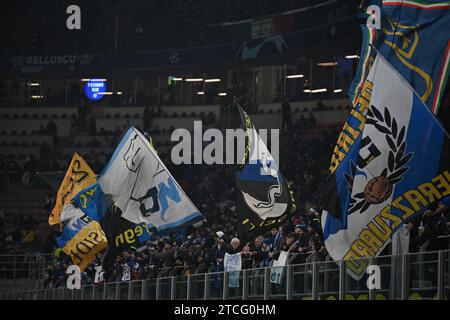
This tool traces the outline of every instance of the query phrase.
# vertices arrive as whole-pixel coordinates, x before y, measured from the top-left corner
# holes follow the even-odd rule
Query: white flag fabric
[[[277,260],[275,260],[272,266],[270,274],[270,281],[271,283],[280,284],[283,276],[284,266],[285,268],[288,257],[288,252],[286,251],[281,251],[279,256]]]
[[[136,129],[131,127],[124,136],[109,162],[97,180],[104,193],[112,195],[115,205],[122,210],[122,217],[136,224],[145,223],[154,227],[159,231],[175,228],[190,222],[195,222],[203,217],[178,184],[164,165],[148,140]]]
[[[229,284],[229,287],[234,288],[240,287],[239,286],[240,270],[241,272],[242,264],[241,253],[231,254],[225,253],[224,260],[224,271],[229,273],[228,277],[229,276],[228,280]]]

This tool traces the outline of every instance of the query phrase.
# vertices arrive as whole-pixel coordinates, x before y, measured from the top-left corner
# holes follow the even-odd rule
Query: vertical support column
[[[408,291],[408,270],[407,272],[408,264],[408,255],[405,254],[401,256],[401,289],[400,298],[401,300],[405,300],[407,299]]]
[[[95,288],[96,290],[96,285],[93,285],[92,294],[92,300],[97,300],[95,295],[96,291]]]
[[[270,296],[270,268],[265,268],[264,271],[264,300],[269,300]]]
[[[339,300],[345,300],[346,278],[346,267],[345,262],[344,260],[340,260],[339,263]]]
[[[313,261],[312,268],[313,266],[312,281],[312,298],[313,300],[317,300],[318,299],[319,283],[319,272],[318,263],[314,262]]]
[[[156,283],[156,300],[160,300],[161,299],[160,295],[161,297],[161,279],[159,278],[157,278]]]
[[[146,300],[146,289],[148,280],[142,280],[141,289],[141,300]]]
[[[187,300],[191,300],[191,288],[192,282],[191,275],[188,275],[187,278],[187,287],[186,298]]]
[[[210,275],[207,273],[205,273],[204,278],[205,276],[204,283],[204,300],[208,300],[209,296],[209,287]]]
[[[223,272],[223,300],[227,300],[228,298],[228,282],[229,277],[228,272]]]
[[[115,300],[120,300],[120,282],[116,282],[115,289]],[[105,293],[107,290],[106,291],[107,286],[105,284],[104,289]]]
[[[248,270],[245,269],[241,272],[243,272],[243,281],[242,296],[242,300],[248,300],[248,290],[249,288],[248,283],[249,285],[248,276]]]
[[[171,286],[170,299],[172,300],[176,300],[176,278],[177,277],[173,276],[171,278]]]
[[[439,251],[438,254],[438,271],[437,275],[438,277],[437,290],[437,294],[438,300],[443,300],[445,295],[445,285],[444,281],[445,273],[445,252],[443,251]]]
[[[292,282],[293,284],[292,278],[293,270],[292,272],[292,267],[291,265],[287,265],[286,268],[286,299],[288,300],[292,300],[293,295],[293,291]]]
[[[133,300],[133,283],[131,280],[128,284],[128,292],[127,299],[129,300]]]
[[[81,290],[80,300],[84,300],[84,298],[85,286],[83,286],[82,285]]]

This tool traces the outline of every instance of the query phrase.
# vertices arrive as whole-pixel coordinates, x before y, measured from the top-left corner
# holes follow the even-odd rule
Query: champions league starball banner
[[[105,194],[111,195],[115,205],[122,211],[122,217],[136,224],[144,223],[151,228],[155,228],[157,232],[180,227],[188,223],[193,223],[203,219],[202,215],[190,200],[162,162],[149,141],[135,128],[131,127],[124,136],[109,162],[98,178],[98,183]]]
[[[338,142],[336,155],[333,159],[332,170],[322,201],[324,208],[322,223],[325,244],[329,253],[334,260],[348,260],[347,271],[356,279],[360,279],[368,264],[367,258],[377,256],[385,247],[394,233],[405,223],[421,213],[432,203],[442,200],[450,194],[449,160],[444,151],[448,148],[448,135],[429,109],[411,87],[382,56],[378,54],[366,81],[358,105],[352,112],[353,119],[346,124]]]

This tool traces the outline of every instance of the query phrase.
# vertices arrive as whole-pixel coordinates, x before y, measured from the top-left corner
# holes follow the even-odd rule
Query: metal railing
[[[40,272],[42,273],[44,263],[49,262],[53,259],[53,255],[49,254],[41,254],[38,253],[34,254],[6,255],[0,255],[0,280],[11,280],[15,282],[21,279],[29,279],[33,274],[36,270],[36,268],[40,268]]]
[[[100,285],[81,286],[81,289],[70,290],[66,288],[44,289],[1,294],[0,299],[71,300],[215,300],[235,299],[252,300],[258,299],[271,300],[275,299],[320,300],[338,299],[343,300],[418,299],[450,299],[450,250],[444,251],[422,252],[397,256],[383,256],[371,258],[367,262],[371,265],[377,265],[380,269],[379,287],[369,289],[366,284],[368,275],[364,273],[360,280],[355,279],[346,272],[350,266],[348,261],[322,261],[277,267],[278,273],[281,269],[281,277],[273,277],[275,269],[271,267],[250,269],[228,273],[224,272],[175,276],[166,276],[155,279],[148,279],[136,281],[107,283]]]

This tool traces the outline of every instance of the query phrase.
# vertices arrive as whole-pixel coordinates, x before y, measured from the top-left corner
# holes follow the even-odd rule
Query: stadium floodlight
[[[220,92],[222,93],[218,93],[218,96],[227,96],[227,93],[225,92]]]
[[[206,93],[202,91],[200,91],[196,93],[198,94],[196,95],[203,95]]]
[[[311,93],[321,93],[329,91],[325,88],[319,88],[321,89],[316,89],[311,91]]]
[[[345,58],[348,59],[358,59],[361,57],[358,55],[346,55]]]
[[[342,92],[342,89],[336,89],[335,88],[334,93],[338,93]]]
[[[205,79],[204,82],[206,83],[221,82],[221,79],[217,79],[219,78],[215,79]]]
[[[201,82],[205,79],[201,78],[188,78],[184,80],[187,82]]]
[[[338,65],[338,63],[336,62],[320,62],[322,63],[318,63],[317,65],[323,67],[333,67]]]
[[[305,76],[302,74],[295,74],[293,75],[289,75],[285,77],[288,79],[293,79],[302,78]]]

